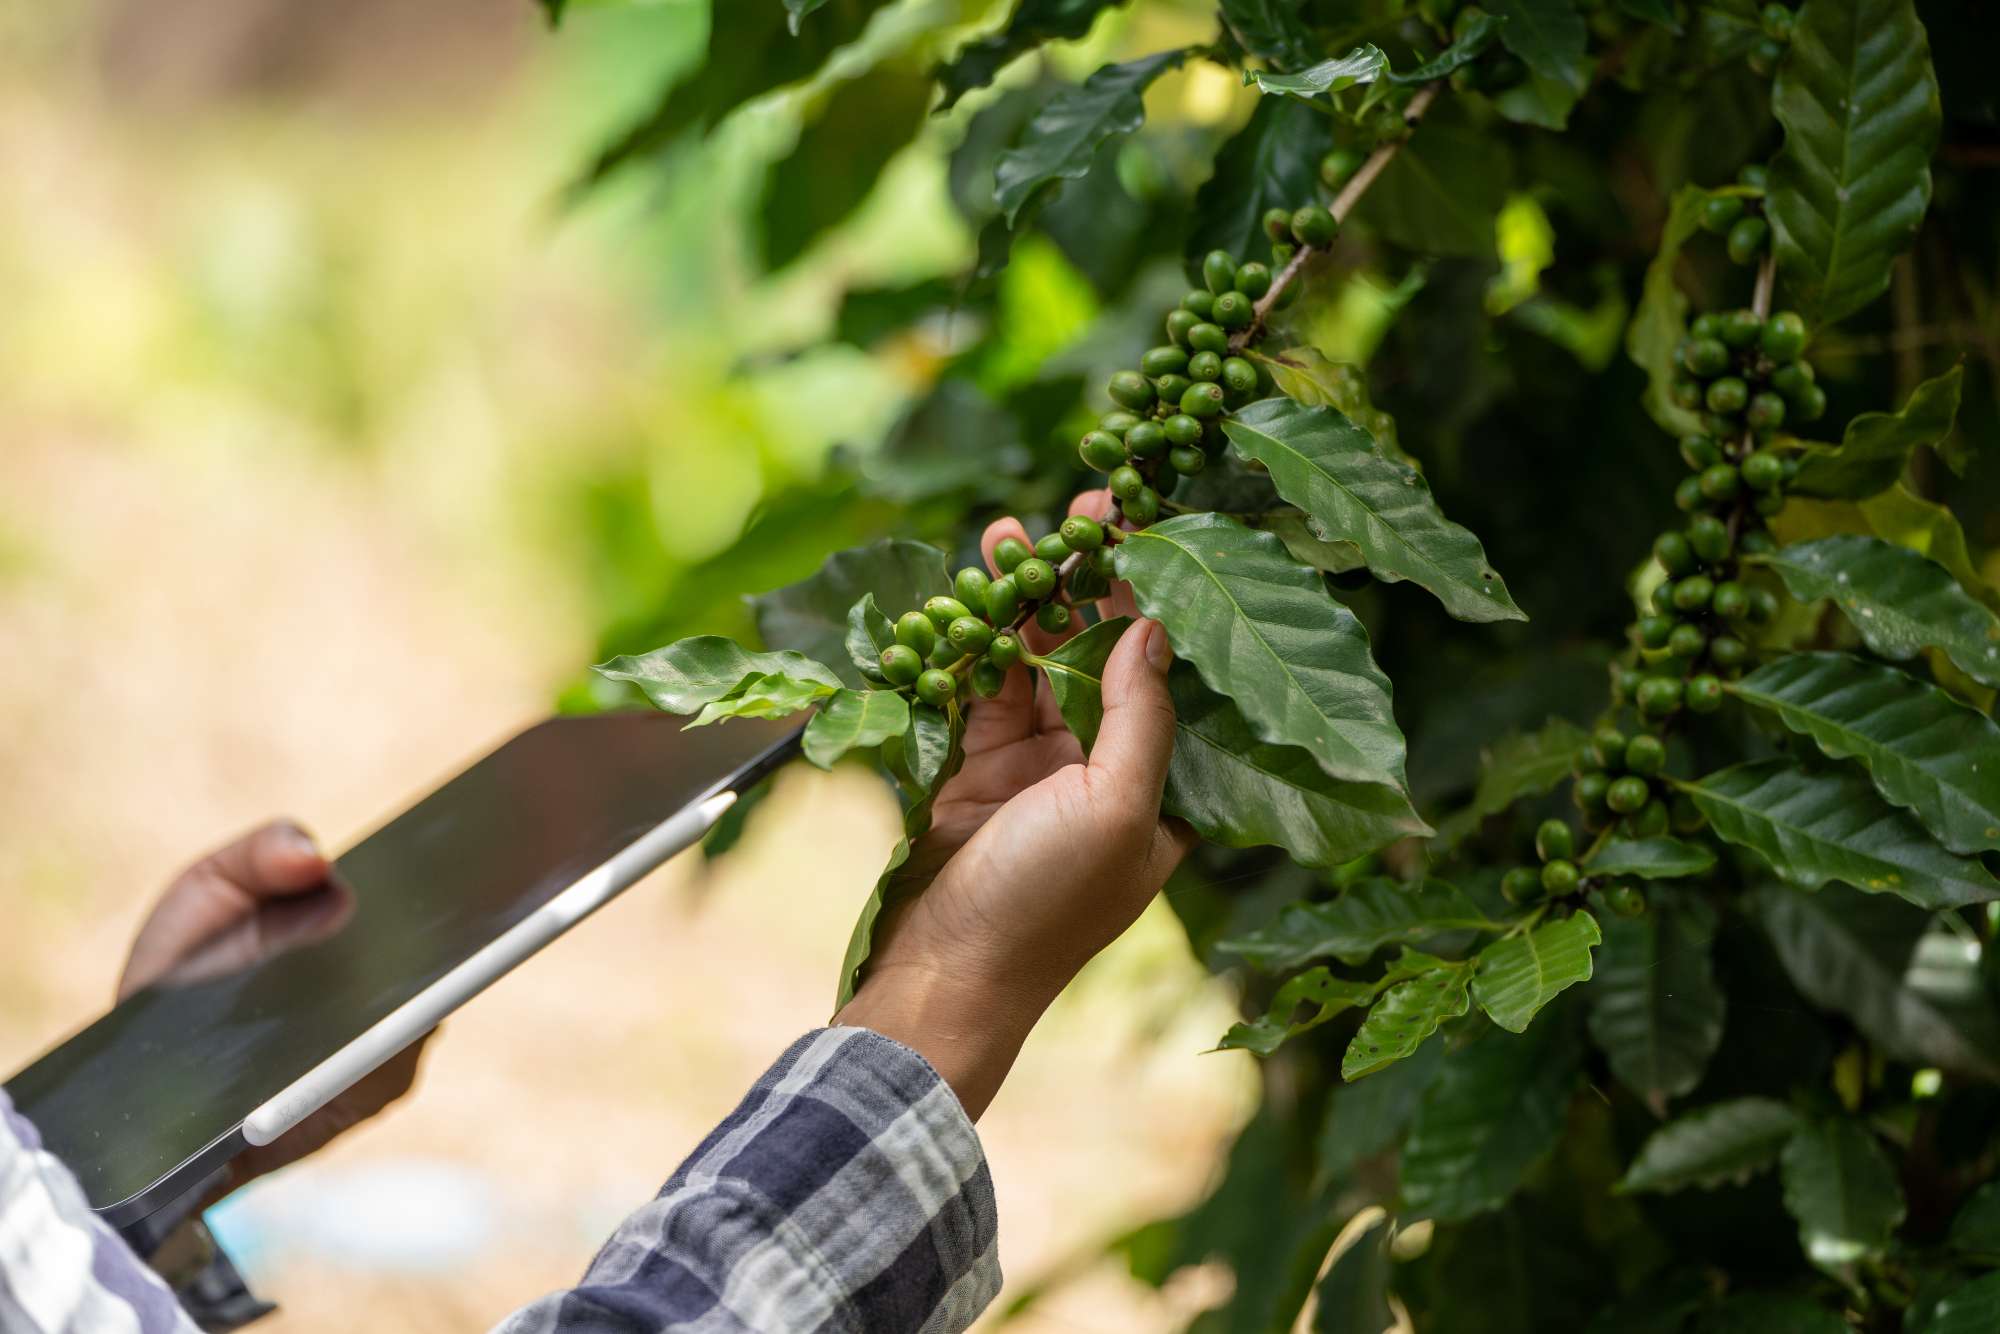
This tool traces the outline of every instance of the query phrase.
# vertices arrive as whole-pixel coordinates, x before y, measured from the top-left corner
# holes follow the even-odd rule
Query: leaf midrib
[[[1876,854],[1858,851],[1797,825],[1782,821],[1765,811],[1699,783],[1691,783],[1686,786],[1743,813],[1746,817],[1759,820],[1773,828],[1790,832],[1818,846],[1894,872],[1899,876],[1909,875],[1944,881],[1933,873],[1882,859]],[[1827,875],[1826,879],[1841,880],[1838,875]],[[1855,886],[1872,893],[1866,886]],[[1964,881],[1975,885],[1977,881]]]

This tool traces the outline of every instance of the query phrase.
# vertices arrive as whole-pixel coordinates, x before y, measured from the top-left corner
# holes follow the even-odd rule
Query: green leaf
[[[1798,1127],[1798,1116],[1785,1104],[1763,1097],[1748,1097],[1707,1106],[1688,1113],[1661,1127],[1649,1137],[1616,1188],[1620,1193],[1670,1192],[1694,1186],[1706,1189],[1744,1181],[1773,1164]]]
[[[767,646],[795,650],[823,662],[848,665],[836,668],[843,684],[859,688],[868,684],[862,672],[849,662],[849,612],[866,595],[874,593],[889,607],[917,608],[929,597],[950,591],[945,553],[929,544],[899,539],[885,539],[832,554],[809,578],[752,599],[758,631]]]
[[[881,671],[880,654],[895,642],[894,624],[879,607],[872,593],[867,593],[849,609],[846,647],[849,659],[867,680],[876,684],[887,684],[887,679]]]
[[[1910,811],[1950,851],[1963,854],[2000,849],[2000,727],[1938,688],[1894,668],[1844,654],[1821,652],[1782,655],[1729,687],[1740,698],[1776,714],[1791,730],[1811,736],[1828,757],[1861,761],[1884,800]]]
[[[825,4],[827,0],[784,0],[790,31],[795,35],[799,33],[802,20]]]
[[[1972,561],[1965,534],[1956,516],[1945,506],[1915,496],[1899,483],[1885,492],[1859,502],[1857,507],[1875,536],[1917,552],[1945,567],[1968,593],[1990,609],[2000,609],[2000,594],[1986,581]]]
[[[1019,56],[1049,41],[1084,37],[1100,13],[1123,0],[1022,0],[1002,30],[966,44],[958,51],[949,65],[941,66],[935,73],[944,95],[938,111],[949,110],[965,94],[991,84],[999,71]]]
[[[1371,83],[1387,72],[1388,57],[1378,48],[1370,44],[1359,47],[1345,55],[1324,60],[1306,67],[1293,74],[1279,74],[1259,69],[1246,69],[1243,76],[1245,84],[1255,83],[1262,92],[1308,98],[1341,91],[1358,84]]]
[[[1806,454],[1789,492],[1835,498],[1864,498],[1895,486],[1913,449],[1920,445],[1938,448],[1952,431],[1960,404],[1963,368],[1956,364],[1950,371],[1917,385],[1898,413],[1866,413],[1852,419],[1844,432],[1842,445],[1831,453]]]
[[[1490,43],[1501,27],[1501,20],[1489,13],[1478,17],[1444,50],[1430,60],[1402,73],[1391,73],[1390,82],[1407,85],[1422,84],[1445,78],[1480,55]]]
[[[1227,847],[1279,846],[1306,867],[1336,866],[1403,837],[1422,836],[1428,830],[1400,791],[1380,784],[1346,783],[1329,778],[1306,751],[1259,742],[1231,700],[1207,690],[1193,666],[1176,661],[1168,682],[1176,710],[1176,742],[1165,789],[1164,809],[1188,821],[1203,838]],[[1066,723],[1088,751],[1094,743],[1102,715],[1101,682],[1104,661],[1129,620],[1120,618],[1103,622],[1070,639],[1040,661]]]
[[[1335,957],[1348,964],[1359,964],[1384,946],[1412,943],[1425,937],[1455,930],[1503,930],[1505,924],[1489,920],[1461,891],[1442,881],[1426,880],[1413,886],[1379,876],[1350,885],[1332,902],[1289,904],[1271,925],[1241,937],[1221,942],[1217,948],[1236,955],[1266,971],[1280,972],[1322,957]]]
[[[1845,1014],[1891,1058],[1938,1067],[2000,1082],[2000,1019],[1978,981],[1976,961],[1924,952],[1926,917],[1895,900],[1830,887],[1812,896],[1771,884],[1753,892],[1748,903],[1770,938],[1792,982],[1805,997],[1824,1008]]]
[[[859,691],[840,689],[808,723],[802,738],[802,752],[808,761],[826,770],[853,749],[875,746],[908,730],[911,721],[908,699],[896,692],[879,690]]]
[[[758,226],[763,266],[775,272],[797,259],[825,234],[853,214],[870,195],[889,161],[911,141],[924,120],[931,93],[929,77],[880,66],[865,75],[837,85],[817,116],[804,126],[792,151],[767,169]]]
[[[1316,1289],[1317,1303],[1312,1329],[1317,1334],[1379,1334],[1396,1326],[1396,1316],[1389,1302],[1392,1268],[1389,1246],[1393,1234],[1386,1214],[1351,1238],[1348,1246],[1337,1255]]]
[[[1956,1251],[1979,1256],[2000,1256],[2000,1182],[1988,1182],[1977,1189],[1960,1207],[1953,1219],[1945,1243]]]
[[[1726,1000],[1712,968],[1711,947],[1717,924],[1715,911],[1700,898],[1663,887],[1651,891],[1648,913],[1636,918],[1608,919],[1590,990],[1589,1033],[1608,1059],[1615,1076],[1662,1114],[1667,1099],[1685,1095],[1697,1086],[1723,1038]]]
[[[750,786],[728,807],[704,836],[700,845],[704,862],[711,862],[725,855],[739,843],[751,816],[772,791],[773,779],[768,776]]]
[[[1401,1157],[1401,1189],[1409,1213],[1447,1221],[1463,1219],[1502,1205],[1529,1171],[1559,1140],[1579,1071],[1580,1045],[1572,1022],[1546,1022],[1517,1037],[1494,1028],[1452,1055],[1426,1094],[1411,1127]]]
[[[1737,765],[1683,786],[1723,839],[1758,853],[1782,879],[1803,889],[1816,889],[1833,879],[1869,892],[1890,893],[1929,910],[2000,899],[2000,884],[1978,862],[1943,851],[1912,817],[1883,803],[1863,773],[1842,766],[1799,767],[1787,759]]]
[[[1194,513],[1173,518],[1133,533],[1116,547],[1116,575],[1129,582],[1142,612],[1165,626],[1176,654],[1194,665],[1211,689],[1232,699],[1263,741],[1304,749],[1334,778],[1403,788],[1404,742],[1391,708],[1389,681],[1374,663],[1365,630],[1353,613],[1329,596],[1318,573],[1294,560],[1278,539],[1220,514]]]
[[[1394,418],[1374,406],[1370,396],[1365,369],[1352,364],[1335,362],[1311,345],[1301,345],[1272,354],[1251,349],[1245,354],[1267,367],[1280,393],[1307,407],[1330,407],[1338,410],[1370,435],[1379,451],[1391,458],[1408,465],[1414,462],[1401,447]]]
[[[1276,535],[1294,559],[1317,570],[1328,573],[1342,573],[1365,568],[1366,561],[1358,545],[1344,540],[1330,540],[1321,536],[1314,522],[1302,513],[1286,509],[1272,512],[1259,521],[1259,527]]]
[[[1215,159],[1214,172],[1196,193],[1185,253],[1193,260],[1218,247],[1239,256],[1265,252],[1268,244],[1260,225],[1263,213],[1274,206],[1293,210],[1301,201],[1317,197],[1319,160],[1333,147],[1332,119],[1319,109],[1294,98],[1260,98],[1243,128],[1222,145]]]
[[[1845,613],[1871,651],[1893,660],[1907,660],[1926,648],[1939,648],[1965,673],[1985,685],[2000,686],[2000,619],[1968,596],[1943,567],[1913,551],[1873,538],[1845,535],[1784,547],[1764,558],[1779,573],[1792,596],[1802,601],[1830,598]]]
[[[1938,86],[1931,66],[1927,37],[1912,0],[1809,0],[1798,9],[1793,34],[1772,86],[1772,109],[1785,131],[1785,142],[1773,161],[1766,209],[1774,228],[1774,249],[1785,277],[1810,317],[1831,323],[1862,307],[1887,288],[1891,261],[1915,238],[1932,192],[1929,165],[1942,125]]]
[[[965,379],[950,377],[942,379],[898,420],[877,448],[861,461],[868,493],[905,506],[949,496],[997,502],[1012,494],[1011,488],[1034,467],[1034,455],[1021,444],[1022,424],[979,388]]]
[[[1894,1166],[1869,1130],[1858,1120],[1839,1118],[1800,1127],[1783,1149],[1780,1166],[1786,1207],[1799,1224],[1801,1244],[1813,1264],[1832,1271],[1882,1253],[1907,1212]]]
[[[669,713],[690,714],[754,688],[757,698],[776,701],[797,696],[801,708],[841,687],[843,681],[829,668],[797,652],[752,653],[726,637],[709,635],[687,638],[643,655],[618,657],[593,669],[608,679],[636,684],[657,707]]]
[[[1522,798],[1546,793],[1574,771],[1583,758],[1589,742],[1589,734],[1565,719],[1553,718],[1538,732],[1510,734],[1482,753],[1480,774],[1471,804],[1440,824],[1439,842],[1446,847],[1453,846],[1488,817],[1500,813]]]
[[[1569,986],[1589,980],[1592,974],[1592,948],[1602,939],[1598,923],[1589,912],[1580,911],[1568,918],[1542,925],[1529,932],[1490,943],[1477,957],[1471,993],[1479,1005],[1500,1028],[1516,1033],[1525,1031],[1536,1014]]]
[[[1352,981],[1336,977],[1324,966],[1301,973],[1281,985],[1265,1015],[1258,1019],[1233,1025],[1217,1045],[1219,1050],[1244,1049],[1266,1057],[1287,1040],[1314,1027],[1351,1008],[1371,1002],[1379,991],[1379,984]],[[1311,1013],[1293,1022],[1300,1005],[1311,1006]]]
[[[1715,1309],[1712,1315],[1698,1326],[1699,1334],[1853,1334],[1853,1327],[1839,1315],[1803,1298],[1771,1292],[1749,1292],[1730,1297]]]
[[[1499,29],[1500,40],[1535,74],[1564,86],[1573,94],[1582,92],[1585,83],[1578,73],[1583,65],[1588,34],[1583,19],[1573,0],[1494,0],[1490,11],[1503,21]]]
[[[1956,1289],[1939,1301],[1928,1324],[1923,1327],[1923,1334],[1988,1334],[2000,1326],[2000,1273],[1989,1273]]]
[[[1667,434],[1677,437],[1700,431],[1700,415],[1673,403],[1669,391],[1677,375],[1676,349],[1686,334],[1687,298],[1680,290],[1675,277],[1682,248],[1699,230],[1703,207],[1710,195],[1697,186],[1685,185],[1674,193],[1655,254],[1647,269],[1640,299],[1626,333],[1626,354],[1647,376],[1647,386],[1641,400],[1648,414]]]
[[[1322,49],[1301,14],[1302,0],[1220,0],[1221,19],[1245,50],[1285,69],[1298,69],[1312,62]]]
[[[1184,62],[1188,51],[1174,50],[1100,68],[1083,83],[1060,92],[1039,111],[1024,130],[1019,142],[1000,156],[995,169],[995,200],[1012,228],[1024,207],[1045,187],[1061,180],[1078,178],[1088,171],[1100,145],[1112,137],[1131,133],[1144,122],[1143,92],[1161,73]]]
[[[779,718],[807,709],[836,690],[819,679],[796,677],[780,673],[753,675],[740,682],[733,691],[704,705],[687,726],[698,727],[733,718]]]
[[[1411,1055],[1448,1019],[1465,1014],[1469,1008],[1468,988],[1473,974],[1469,964],[1434,960],[1407,950],[1391,971],[1415,973],[1389,986],[1369,1011],[1345,1051],[1340,1072],[1344,1080],[1354,1081]],[[1426,961],[1436,966],[1422,968]]]
[[[1669,837],[1656,837],[1636,840],[1615,839],[1605,844],[1587,859],[1588,870],[1595,875],[1636,877],[1650,879],[1697,878],[1714,869],[1716,858],[1708,848]]]
[[[1309,515],[1325,540],[1353,542],[1360,548],[1372,572],[1385,582],[1414,581],[1437,596],[1454,618],[1475,622],[1525,619],[1474,534],[1445,518],[1420,473],[1381,454],[1370,434],[1333,407],[1307,407],[1282,396],[1253,403],[1224,421],[1225,432],[1240,457],[1264,464],[1282,497]]]
[[[1505,199],[1512,170],[1502,141],[1449,126],[1426,126],[1390,161],[1355,210],[1355,216],[1399,246],[1430,254],[1484,258],[1495,252],[1495,220]]]
[[[1625,13],[1660,26],[1677,35],[1681,32],[1681,26],[1676,20],[1669,0],[1619,0],[1619,6]]]
[[[1330,1088],[1325,1116],[1317,1136],[1318,1167],[1313,1192],[1344,1179],[1360,1161],[1386,1151],[1401,1137],[1430,1084],[1434,1081],[1446,1058],[1442,1043],[1422,1047],[1412,1056],[1356,1084],[1338,1084]]]

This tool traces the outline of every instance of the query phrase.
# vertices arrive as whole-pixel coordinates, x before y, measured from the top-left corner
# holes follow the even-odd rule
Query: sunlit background
[[[293,813],[338,847],[524,722],[592,698],[583,671],[608,645],[670,622],[736,628],[740,593],[785,581],[870,529],[867,511],[835,506],[764,551],[735,541],[765,498],[819,475],[836,447],[866,454],[956,335],[948,326],[869,350],[820,340],[844,288],[957,272],[973,241],[948,204],[945,153],[962,127],[947,119],[889,163],[875,192],[833,241],[768,279],[744,259],[763,163],[790,151],[796,125],[783,104],[740,118],[700,159],[569,200],[566,185],[665,74],[698,55],[705,4],[577,10],[555,38],[526,3],[240,0],[107,0],[0,9],[0,1071],[11,1071],[105,1005],[134,925],[179,864],[267,815]],[[641,1201],[792,1036],[825,1018],[849,925],[895,836],[896,812],[872,777],[790,772],[732,858],[657,875],[451,1020],[409,1104],[315,1159],[238,1195],[216,1218],[282,1330],[474,1330],[577,1274],[615,1220]],[[1196,1273],[1157,1293],[1096,1258],[1105,1239],[1198,1198],[1253,1095],[1247,1056],[1203,1054],[1234,1011],[1156,910],[1051,1012],[982,1128],[1001,1196],[1003,1261],[1013,1285],[1069,1277],[1014,1327],[1052,1331],[1175,1329],[1217,1293]],[[990,374],[1020,374],[1071,343],[1098,312],[1091,290],[1047,244],[1024,244],[1003,282],[1002,305],[1022,331]],[[1235,115],[1238,91],[1197,71],[1155,90],[1189,120]]]

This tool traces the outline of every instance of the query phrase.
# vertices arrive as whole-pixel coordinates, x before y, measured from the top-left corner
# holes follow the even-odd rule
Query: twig
[[[1773,297],[1776,262],[1774,253],[1767,253],[1760,261],[1756,277],[1752,310],[1761,319],[1769,316]]]

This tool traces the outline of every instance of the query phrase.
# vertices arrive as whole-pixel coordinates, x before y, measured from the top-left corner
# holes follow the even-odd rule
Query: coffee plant
[[[1115,585],[1170,635],[1177,734],[1165,805],[1204,839],[1167,894],[1201,960],[1242,980],[1247,1014],[1218,1044],[1261,1056],[1265,1098],[1202,1204],[1109,1242],[1145,1282],[1220,1261],[1236,1285],[1197,1329],[1375,1331],[1996,1331],[2000,1315],[2000,893],[1986,858],[2000,850],[2000,597],[1982,573],[1998,475],[1971,443],[1994,435],[2000,116],[1978,7],[1893,0],[1490,0],[1220,0],[1219,6],[1028,0],[967,30],[955,7],[862,0],[734,0],[713,5],[707,56],[593,165],[593,175],[645,169],[746,102],[804,87],[805,129],[765,182],[761,259],[779,270],[855,212],[903,141],[949,127],[953,201],[979,238],[967,273],[847,292],[832,337],[861,349],[919,345],[942,317],[974,330],[939,353],[932,387],[879,447],[770,502],[714,573],[843,532],[873,537],[751,604],[755,635],[692,634],[645,653],[634,640],[728,621],[713,602],[614,629],[603,674],[698,724],[807,711],[805,758],[877,763],[903,798],[906,835],[859,918],[838,986],[852,992],[883,906],[922,888],[897,874],[960,762],[965,719],[1017,677],[1048,693],[1085,748],[1101,722],[1100,672],[1127,620],[1095,611]],[[1031,260],[1086,281],[1105,310],[1078,338],[1040,342],[1008,274]],[[1148,90],[1197,65],[1220,66],[1250,92],[1236,129],[1152,121]],[[1128,34],[1187,34],[1067,84],[1038,67],[1115,10]],[[1002,512],[1037,516],[1045,535],[976,557],[976,524]]]

